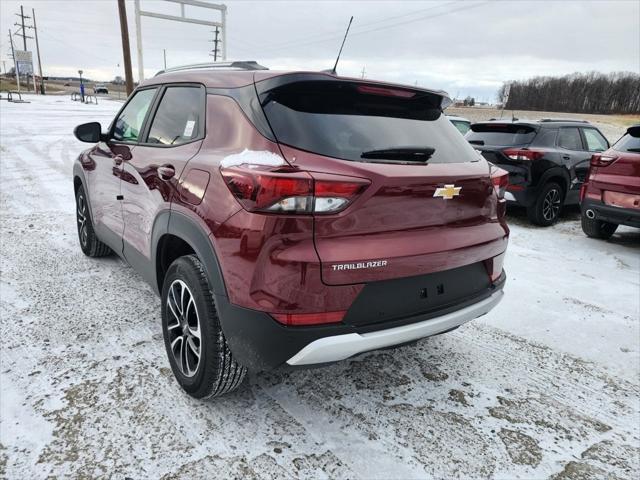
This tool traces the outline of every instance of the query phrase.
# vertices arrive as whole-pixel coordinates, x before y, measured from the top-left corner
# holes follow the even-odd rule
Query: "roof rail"
[[[254,60],[250,60],[248,61],[215,62],[213,63],[200,63],[168,68],[157,72],[155,76],[166,73],[200,69],[218,69],[241,70],[268,70],[268,68],[259,64]]]
[[[569,119],[553,118],[544,118],[539,121],[541,122],[546,122],[544,123],[553,122],[564,122],[585,123],[590,123],[586,120]]]

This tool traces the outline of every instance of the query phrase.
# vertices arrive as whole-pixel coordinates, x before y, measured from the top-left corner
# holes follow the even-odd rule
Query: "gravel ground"
[[[79,251],[75,226],[71,164],[83,146],[70,135],[73,125],[95,119],[107,124],[120,104],[105,101],[93,106],[70,102],[66,97],[32,97],[30,105],[1,104],[0,121],[0,316],[0,477],[12,478],[332,478],[553,478],[557,479],[636,478],[640,475],[640,339],[639,334],[640,234],[624,227],[608,243],[586,239],[580,230],[577,210],[568,210],[559,225],[546,229],[530,227],[520,211],[509,212],[512,235],[506,265],[508,276],[505,301],[490,314],[451,333],[398,349],[371,353],[321,369],[251,375],[238,392],[211,402],[194,401],[182,393],[173,378],[163,348],[158,299],[133,270],[117,258],[89,259]]]

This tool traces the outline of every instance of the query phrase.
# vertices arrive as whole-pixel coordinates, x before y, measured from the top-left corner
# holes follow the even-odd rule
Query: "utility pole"
[[[35,14],[35,10],[32,8],[33,24],[34,32],[36,44],[37,57],[38,61],[38,65],[40,80],[40,91],[42,95],[45,95],[44,79],[43,77],[41,59],[38,38],[36,22]]]
[[[131,64],[130,49],[126,11],[125,0],[118,0],[118,6],[120,21],[123,53],[125,72],[126,92],[128,97],[133,92],[133,81]]]
[[[138,62],[138,81],[141,82],[144,80],[144,67],[142,42],[141,23],[141,17],[140,0],[134,0],[135,21],[136,27],[137,56]],[[123,11],[124,9],[124,1],[123,3]],[[128,32],[127,37],[128,39]]]
[[[167,68],[166,57],[166,49],[163,49],[164,66],[164,70],[168,69]]]
[[[26,35],[25,18],[32,18],[24,15],[23,6],[20,7],[22,13],[18,14],[15,14],[20,17],[21,17],[21,24],[17,23],[13,25],[21,27],[21,33],[16,33],[16,35],[24,37],[23,38],[23,46],[24,46],[23,50],[25,51],[27,50],[27,46],[26,39],[29,38],[33,38]]]
[[[214,58],[214,62],[216,62],[218,57],[219,51],[218,45],[220,41],[219,38],[219,28],[216,26],[214,31],[213,32],[215,35],[214,40],[211,41],[214,43],[214,48],[212,52]]]
[[[361,77],[363,80],[366,72],[364,65],[361,72]]]
[[[14,61],[14,65],[16,76],[17,87],[17,91],[20,92],[20,84],[19,71],[18,62],[16,61],[12,36],[11,30],[9,28],[9,36],[11,47],[12,56]]]
[[[23,41],[23,50],[27,52],[27,38],[32,39],[34,38],[26,34],[27,28],[33,28],[33,26],[25,25],[25,19],[29,19],[32,18],[24,14],[24,9],[22,5],[20,8],[20,13],[15,15],[20,17],[21,21],[20,23],[16,23],[13,25],[20,27],[20,31],[14,34],[22,37]],[[32,71],[31,73],[32,75],[34,89],[34,93],[37,93],[35,85],[35,78]],[[28,86],[28,76],[29,72],[25,72],[27,79],[27,88]]]

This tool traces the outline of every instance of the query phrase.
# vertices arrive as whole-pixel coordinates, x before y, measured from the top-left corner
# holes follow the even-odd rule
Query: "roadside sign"
[[[31,51],[15,50],[14,53],[16,63],[20,74],[33,74],[33,57]]]

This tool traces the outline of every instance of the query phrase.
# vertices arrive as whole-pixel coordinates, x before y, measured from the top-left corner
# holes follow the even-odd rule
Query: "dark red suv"
[[[490,165],[470,146],[442,112],[450,101],[444,92],[345,78],[318,72],[272,72],[248,61],[220,66],[196,66],[166,71],[143,83],[131,96],[105,134],[96,122],[78,126],[74,133],[80,140],[96,144],[81,154],[74,167],[79,239],[83,253],[94,257],[116,252],[144,277],[162,297],[162,322],[168,358],[177,380],[188,394],[200,398],[219,395],[237,387],[248,370],[266,370],[285,365],[302,366],[338,361],[366,351],[404,344],[452,329],[491,310],[500,301],[505,278],[502,267],[509,231],[504,220],[506,173]]]
[[[612,236],[620,224],[640,228],[640,124],[630,127],[622,138],[606,151],[592,156],[587,178],[580,191],[582,218],[582,228],[586,235],[596,238],[607,239]]]

